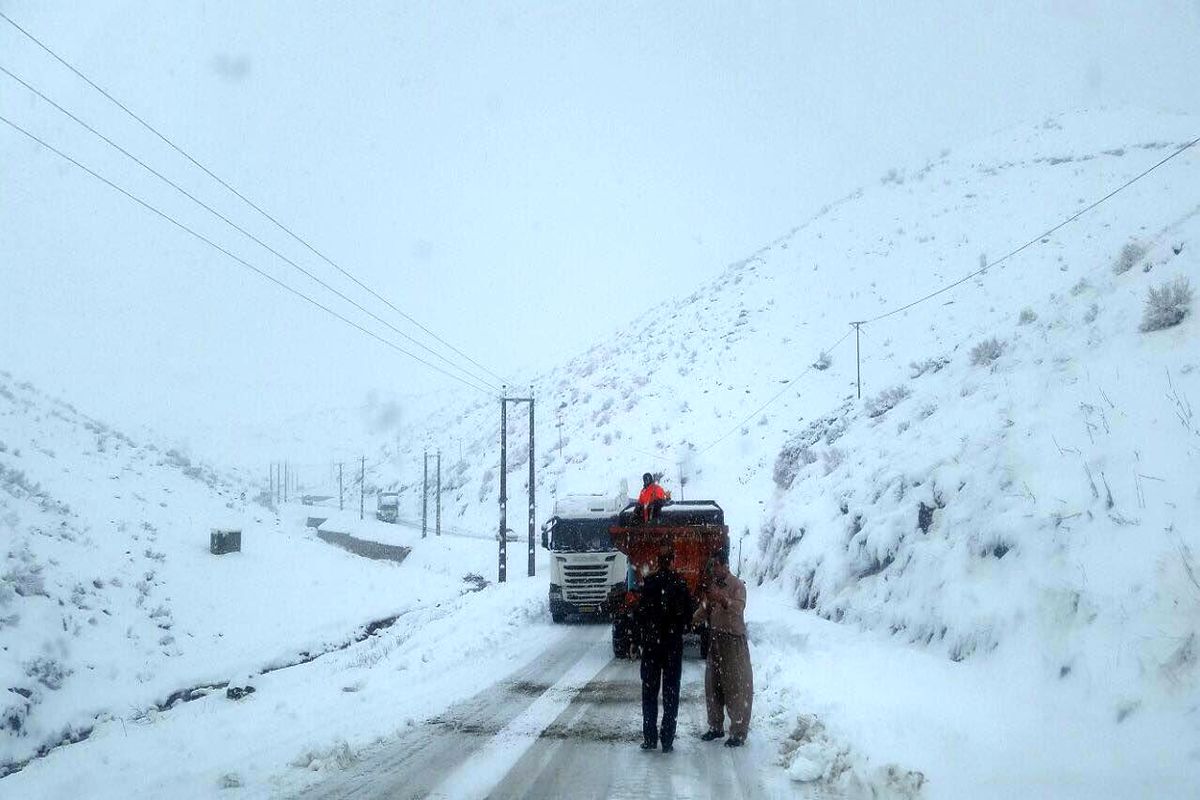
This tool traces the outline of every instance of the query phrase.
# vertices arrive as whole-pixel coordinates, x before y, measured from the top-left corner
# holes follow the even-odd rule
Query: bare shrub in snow
[[[910,367],[912,371],[910,377],[914,379],[919,377],[927,373],[935,373],[939,371],[949,363],[950,359],[945,357],[937,357],[935,358],[928,358],[921,362],[910,362]]]
[[[970,363],[975,366],[986,366],[990,365],[998,359],[1004,351],[1006,343],[994,337],[983,341],[975,345],[970,352]]]
[[[1090,284],[1085,277],[1080,279],[1071,289],[1072,296],[1077,296],[1081,294],[1085,291],[1090,288]]]
[[[815,419],[801,431],[789,438],[777,456],[774,471],[774,479],[777,486],[785,490],[791,487],[796,477],[803,468],[817,460],[812,449],[821,442],[831,445],[844,434],[847,426],[847,416],[851,407],[851,403],[845,403],[831,414]]]
[[[813,368],[823,371],[829,368],[832,362],[831,356],[826,352],[822,351],[816,361],[812,365]]]
[[[18,687],[10,687],[7,697],[12,701],[9,705],[0,710],[0,729],[18,736],[25,734],[25,722],[29,716],[34,706],[40,699],[40,692]]]
[[[784,446],[777,457],[773,473],[773,478],[777,487],[784,490],[790,489],[794,482],[797,475],[804,467],[816,462],[817,458],[808,445],[793,441]]]
[[[52,690],[60,689],[66,677],[71,674],[71,670],[67,669],[57,660],[45,657],[39,657],[25,664],[25,672],[26,676],[34,679],[43,686]]]
[[[47,596],[44,586],[44,579],[42,573],[42,566],[37,563],[31,551],[26,547],[19,551],[9,554],[10,559],[15,562],[5,574],[0,577],[0,586],[8,587],[18,595],[24,597],[39,596]]]
[[[1029,324],[1037,320],[1037,313],[1030,307],[1024,307],[1020,313],[1018,323],[1020,325],[1024,325]]]
[[[1171,327],[1180,323],[1189,314],[1192,297],[1192,292],[1188,280],[1181,276],[1172,281],[1165,282],[1158,287],[1149,287],[1143,318],[1140,327],[1141,332],[1151,332]]]
[[[1098,303],[1092,303],[1082,319],[1087,324],[1091,324],[1097,319],[1099,311]]]
[[[1113,265],[1112,269],[1115,274],[1119,275],[1129,271],[1134,266],[1146,255],[1147,249],[1144,245],[1137,241],[1133,241],[1124,245]]]
[[[867,399],[864,408],[868,416],[872,418],[880,417],[893,408],[904,399],[911,395],[911,391],[901,384],[881,392],[877,395]]]
[[[823,466],[825,475],[829,475],[843,463],[844,459],[844,455],[842,451],[835,447],[827,450],[822,453]]]

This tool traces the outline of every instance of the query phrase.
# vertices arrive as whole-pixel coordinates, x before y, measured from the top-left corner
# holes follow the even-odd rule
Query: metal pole
[[[365,507],[365,456],[361,456],[360,479],[360,520],[364,519]]]
[[[535,573],[535,522],[536,510],[535,487],[535,410],[532,385],[531,385],[529,403],[529,452],[528,459],[529,463],[528,492],[528,576],[533,577]]]
[[[427,517],[428,495],[428,451],[423,451],[423,485],[422,524],[422,538],[426,538],[427,534]]]
[[[436,512],[435,535],[440,537],[441,529],[441,453],[439,449],[436,455]]]
[[[344,511],[343,465],[340,461],[338,464],[339,505],[339,511]]]
[[[500,436],[501,442],[499,503],[500,511],[498,553],[498,582],[506,582],[506,520],[507,484],[506,480],[507,466],[506,440],[507,408],[506,387],[502,387]]]

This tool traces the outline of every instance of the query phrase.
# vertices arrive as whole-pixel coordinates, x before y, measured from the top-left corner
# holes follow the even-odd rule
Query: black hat
[[[653,482],[653,476],[650,472],[645,472],[642,477],[644,485],[647,485]]]

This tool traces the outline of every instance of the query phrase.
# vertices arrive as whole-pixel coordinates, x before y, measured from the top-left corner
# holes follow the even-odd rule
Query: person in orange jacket
[[[643,473],[643,487],[638,499],[638,504],[641,510],[643,521],[647,521],[657,518],[662,505],[671,499],[671,495],[658,484],[651,473]]]

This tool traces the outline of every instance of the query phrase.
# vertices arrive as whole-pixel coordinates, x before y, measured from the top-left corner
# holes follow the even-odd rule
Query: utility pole
[[[532,387],[530,387],[530,396],[525,398],[511,398],[507,396],[507,388],[505,385],[501,399],[501,433],[500,496],[499,567],[499,582],[506,582],[507,486],[507,409],[509,403],[517,404],[526,403],[529,408],[529,429],[528,532],[528,574],[532,577],[535,573],[535,530],[536,526],[535,471],[534,401]]]
[[[500,509],[500,516],[498,540],[498,582],[506,582],[506,563],[507,559],[506,546],[507,464],[507,410],[508,402],[506,386],[502,386],[500,435],[501,443],[499,503]]]
[[[288,502],[289,483],[290,473],[290,464],[285,460],[284,465],[284,493],[283,497],[284,503]]]
[[[344,511],[344,498],[343,475],[343,463],[338,461],[338,474],[339,496],[339,511]]]
[[[422,505],[422,538],[426,538],[427,534],[428,488],[428,450],[423,452],[423,491],[422,496],[423,500]]]
[[[563,426],[561,410],[557,412],[557,421],[556,426],[558,430],[558,439],[559,443],[558,446],[560,461],[562,458],[563,442],[562,430]]]
[[[531,384],[529,395],[529,443],[528,464],[529,468],[528,485],[528,576],[533,577],[535,573],[535,524],[536,507],[535,494],[535,437],[533,388]]]
[[[861,374],[861,358],[860,341],[861,327],[866,321],[858,321],[849,323],[855,327],[856,346],[857,382],[857,397],[861,400],[861,391],[862,387]]]
[[[365,456],[361,456],[360,479],[360,520],[364,519],[365,507]]]
[[[440,449],[437,453],[436,482],[436,528],[435,526],[436,535],[440,537],[441,531],[441,502],[442,496],[441,473],[441,453]]]

